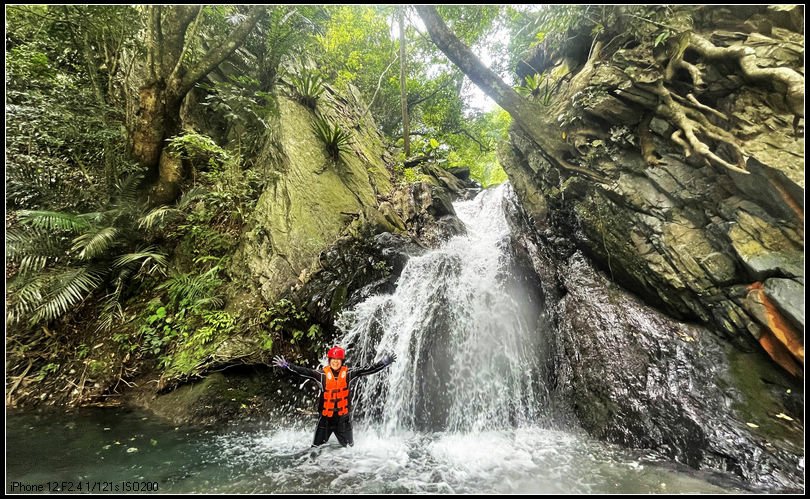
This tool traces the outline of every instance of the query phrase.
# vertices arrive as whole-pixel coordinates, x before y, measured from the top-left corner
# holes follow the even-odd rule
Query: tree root
[[[638,127],[638,134],[640,147],[643,159],[644,159],[648,166],[654,166],[659,164],[659,159],[655,151],[651,133],[649,127],[654,114],[647,112],[641,121]]]
[[[664,86],[661,80],[650,90],[661,99],[655,113],[667,119],[679,129],[671,137],[674,142],[682,147],[686,156],[695,154],[707,161],[736,172],[746,174],[750,173],[745,168],[745,155],[733,135],[712,124],[702,113],[681,105],[674,100],[671,93]],[[722,142],[730,146],[735,153],[737,165],[730,163],[719,156],[709,148],[707,144],[699,139],[697,133],[705,137]]]
[[[700,69],[696,66],[688,62],[683,60],[683,50],[679,50],[677,54],[670,58],[670,59],[665,70],[665,80],[670,81],[675,77],[676,69],[685,69],[692,79],[694,90],[699,93],[706,89],[706,85],[703,80],[701,74]]]
[[[708,40],[692,32],[689,36],[689,46],[708,59],[730,59],[737,60],[744,75],[752,80],[771,82],[777,81],[786,87],[785,97],[787,105],[794,116],[804,117],[804,77],[795,70],[788,68],[762,68],[757,65],[757,58],[755,52],[752,48],[739,46],[735,47],[717,47]]]

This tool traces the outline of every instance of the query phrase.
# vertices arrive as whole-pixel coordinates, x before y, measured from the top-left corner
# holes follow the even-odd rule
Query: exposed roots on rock
[[[804,77],[795,70],[788,68],[762,68],[758,66],[755,52],[752,48],[739,46],[731,47],[717,47],[708,40],[692,32],[689,36],[689,46],[708,59],[730,59],[737,60],[744,75],[752,80],[770,82],[776,81],[786,86],[785,99],[790,110],[795,116],[804,117]]]
[[[719,111],[704,104],[700,103],[694,95],[690,93],[687,95],[686,100],[698,109],[708,112],[725,121],[728,121],[728,117]]]
[[[682,59],[685,49],[685,45],[684,45],[678,49],[676,54],[670,58],[665,71],[665,79],[670,82],[675,76],[677,69],[684,69],[691,77],[695,91],[699,93],[705,90],[706,86],[701,75],[700,69],[696,66]]]
[[[638,127],[638,134],[640,147],[643,159],[650,167],[659,164],[659,160],[656,154],[654,147],[652,136],[650,132],[650,124],[653,117],[653,113],[647,113],[641,121]]]
[[[690,93],[686,99],[670,92],[660,80],[654,85],[636,83],[634,87],[643,93],[648,92],[657,97],[659,102],[652,110],[655,114],[675,125],[677,129],[670,137],[673,142],[682,148],[684,156],[688,157],[694,155],[705,160],[710,164],[715,164],[736,172],[746,174],[750,173],[745,169],[746,155],[733,135],[710,122],[702,111],[727,119],[722,113],[701,103]],[[654,156],[654,150],[649,132],[649,120],[643,119],[639,126],[639,137],[642,156],[650,166],[658,163]],[[698,138],[698,134],[706,139],[722,142],[730,147],[735,156],[736,164],[730,163],[711,150],[708,144]],[[648,99],[636,93],[623,91],[619,94],[626,99],[649,108]],[[676,102],[676,99],[684,103]]]
[[[745,156],[733,135],[714,125],[700,112],[678,104],[665,87],[663,82],[659,81],[652,91],[662,99],[655,113],[666,118],[683,132],[683,139],[678,140],[673,136],[675,141],[688,152],[692,152],[711,162],[739,173],[749,173],[745,168]],[[730,163],[713,152],[708,145],[697,137],[698,133],[713,140],[717,140],[731,146],[736,156],[737,161],[736,165]]]
[[[660,102],[655,111],[658,115],[670,121],[679,129],[671,137],[674,142],[682,147],[686,156],[695,154],[707,161],[737,172],[746,174],[750,173],[745,168],[745,155],[733,135],[712,124],[701,112],[682,105],[674,100],[670,91],[666,89],[661,80],[650,90],[659,97]],[[698,138],[698,134],[710,139],[722,142],[730,146],[735,154],[737,165],[730,163],[719,156],[704,142]]]

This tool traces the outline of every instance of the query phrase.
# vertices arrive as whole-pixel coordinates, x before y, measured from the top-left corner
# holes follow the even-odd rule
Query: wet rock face
[[[723,334],[724,338],[744,349],[756,343],[787,372],[802,378],[804,313],[798,306],[804,296],[804,150],[798,118],[791,113],[790,98],[778,84],[752,80],[736,73],[741,66],[708,58],[692,46],[685,51],[692,77],[684,69],[666,79],[667,65],[656,60],[654,48],[644,42],[608,51],[586,64],[556,96],[546,112],[560,117],[560,149],[569,151],[568,161],[596,175],[592,179],[553,162],[519,129],[512,130],[510,143],[499,149],[499,157],[521,202],[532,220],[533,230],[548,245],[570,240],[618,283],[675,318],[699,322]],[[749,53],[764,68],[779,68],[794,76],[802,72],[795,54],[803,52],[803,42],[792,27],[796,9],[757,8],[733,10],[705,7],[694,11],[695,35],[721,48]],[[660,112],[659,95],[649,90],[659,83],[684,104],[687,114],[706,113],[705,119],[733,135],[744,151],[744,174],[705,160],[671,139],[678,128]],[[733,156],[721,140],[703,138],[722,155]]]
[[[714,328],[676,320],[611,282],[609,268],[601,272],[576,245],[581,236],[563,238],[550,226],[538,224],[517,196],[508,196],[507,213],[517,250],[525,254],[540,282],[544,304],[542,311],[548,324],[549,350],[552,360],[546,381],[552,392],[551,406],[556,408],[556,420],[579,424],[596,437],[629,447],[646,449],[696,468],[733,473],[757,490],[803,491],[803,429],[804,396],[802,383],[775,364],[754,345],[734,345]],[[800,283],[786,279],[768,279],[758,291],[761,304],[771,299],[785,317],[798,317],[786,324],[794,328],[804,314],[801,304],[788,298]],[[770,310],[762,305],[764,316]]]
[[[613,285],[590,266],[582,255],[577,252],[561,272],[567,293],[558,304],[557,367],[559,396],[568,401],[583,427],[597,437],[634,448],[645,448],[698,469],[720,470],[733,473],[759,489],[803,490],[803,468],[799,464],[804,452],[802,442],[802,385],[775,369],[759,353],[740,353],[706,328],[678,322],[652,309]]]
[[[406,235],[387,233],[382,233],[363,239],[347,239],[333,245],[320,256],[321,269],[307,283],[292,289],[296,299],[316,321],[330,328],[340,312],[374,294],[384,292],[392,292],[396,281],[409,258],[424,252],[424,247]]]

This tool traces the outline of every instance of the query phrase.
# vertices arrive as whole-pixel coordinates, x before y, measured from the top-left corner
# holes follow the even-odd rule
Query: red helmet
[[[345,360],[345,350],[338,346],[334,346],[328,351],[327,355],[328,359],[336,359]]]

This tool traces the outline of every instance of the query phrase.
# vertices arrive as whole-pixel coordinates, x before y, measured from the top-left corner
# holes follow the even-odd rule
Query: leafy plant
[[[335,160],[339,160],[342,154],[350,151],[351,134],[343,129],[337,124],[322,116],[318,115],[313,121],[312,128],[316,135],[325,144],[328,154]]]
[[[8,261],[17,266],[16,274],[10,279],[7,324],[16,324],[27,318],[30,325],[54,320],[77,308],[87,297],[99,290],[111,288],[106,300],[117,302],[121,297],[128,281],[142,281],[149,276],[163,272],[166,257],[154,247],[146,244],[137,228],[139,217],[143,215],[143,207],[135,200],[138,178],[131,177],[118,184],[117,195],[106,210],[79,214],[50,211],[23,210],[16,213],[18,224],[7,231]],[[105,311],[112,313],[121,307],[105,306]]]
[[[55,372],[59,370],[60,365],[55,363],[48,363],[40,369],[38,374],[35,379],[37,382],[41,381],[50,374]]]
[[[420,169],[418,167],[414,168],[404,168],[403,171],[404,178],[407,183],[429,182],[431,177],[429,175],[422,173]]]
[[[527,97],[538,98],[540,103],[545,106],[550,105],[552,97],[557,87],[556,81],[555,83],[548,74],[542,76],[536,73],[526,77],[524,85],[517,87],[516,90],[520,95]]]
[[[227,129],[223,135],[223,139],[232,137],[237,144],[236,148],[247,157],[254,157],[263,143],[262,139],[270,125],[267,120],[268,116],[277,111],[274,96],[260,89],[260,83],[257,79],[246,76],[236,76],[230,75],[227,82],[217,82],[212,85],[199,85],[208,92],[201,103],[224,121]]]
[[[186,308],[197,311],[212,307],[221,307],[223,302],[218,293],[223,282],[217,275],[222,269],[218,266],[214,266],[210,270],[198,275],[187,273],[173,273],[166,282],[157,287],[158,290],[167,292],[170,305],[178,310]]]
[[[226,162],[232,159],[230,154],[214,142],[214,140],[207,136],[192,132],[188,132],[175,136],[168,140],[168,149],[180,158],[189,160],[197,166],[205,164],[214,169],[221,169]]]
[[[298,74],[294,74],[290,76],[291,83],[297,97],[297,100],[311,109],[315,110],[319,98],[325,89],[324,84],[324,78],[319,74],[313,71],[303,70]]]

